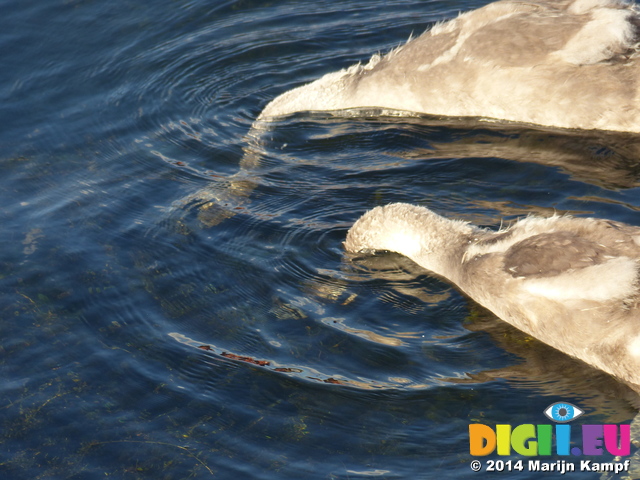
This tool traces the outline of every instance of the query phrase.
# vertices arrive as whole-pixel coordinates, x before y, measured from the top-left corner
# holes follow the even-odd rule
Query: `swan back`
[[[322,111],[368,108],[434,115],[488,117],[566,128],[598,129],[640,132],[640,59],[637,53],[640,36],[640,17],[634,4],[616,0],[540,0],[527,2],[504,0],[495,2],[441,24],[383,56],[374,55],[368,63],[328,74],[314,82],[286,92],[269,103],[260,115],[261,119],[303,111]]]

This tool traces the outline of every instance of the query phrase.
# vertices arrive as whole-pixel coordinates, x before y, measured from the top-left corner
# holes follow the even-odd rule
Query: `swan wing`
[[[513,245],[505,252],[504,265],[506,271],[515,277],[536,278],[554,277],[569,271],[573,271],[602,264],[611,258],[607,256],[607,249],[602,245],[571,232],[553,232],[535,235],[525,239]]]
[[[581,232],[557,231],[534,235],[512,245],[504,254],[504,270],[513,277],[521,280],[523,289],[530,294],[541,296],[558,301],[583,299],[603,302],[613,300],[624,300],[638,293],[638,260],[631,254],[627,245],[609,245],[584,236]]]

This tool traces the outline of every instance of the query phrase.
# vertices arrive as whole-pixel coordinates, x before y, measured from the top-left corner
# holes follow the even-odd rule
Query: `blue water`
[[[519,333],[447,285],[396,254],[349,261],[340,246],[350,225],[368,208],[395,201],[423,204],[446,216],[489,226],[532,213],[570,212],[640,224],[639,141],[633,136],[560,131],[471,120],[432,118],[337,117],[326,114],[297,114],[256,135],[251,124],[268,101],[283,91],[396,46],[435,22],[486,2],[383,0],[249,1],[160,0],[153,2],[66,0],[27,2],[0,2],[0,286],[0,474],[6,479],[358,479],[481,478],[488,474],[471,472],[467,429],[470,423],[549,423],[542,410],[557,400],[572,402],[587,412],[576,423],[626,423],[636,414],[634,395],[614,380]],[[539,478],[539,473],[503,474],[501,478]],[[573,473],[570,478],[599,478],[596,473]]]

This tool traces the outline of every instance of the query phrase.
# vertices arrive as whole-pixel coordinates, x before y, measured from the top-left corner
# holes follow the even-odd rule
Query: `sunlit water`
[[[554,401],[570,401],[587,411],[576,423],[628,423],[635,414],[633,395],[617,382],[519,333],[444,283],[399,256],[346,258],[341,244],[350,225],[368,208],[398,200],[425,205],[444,215],[491,227],[530,213],[568,212],[640,224],[638,141],[631,136],[556,131],[475,120],[382,117],[371,111],[356,117],[301,113],[257,131],[251,125],[266,103],[281,92],[394,47],[440,20],[485,3],[480,1],[210,1],[102,2],[63,0],[1,2],[0,29],[0,267],[1,295],[0,472],[7,479],[151,478],[156,479],[357,479],[482,478],[469,468],[468,424],[550,423],[541,412]],[[573,473],[570,478],[599,478],[595,473]],[[517,478],[539,478],[537,473],[519,472]]]

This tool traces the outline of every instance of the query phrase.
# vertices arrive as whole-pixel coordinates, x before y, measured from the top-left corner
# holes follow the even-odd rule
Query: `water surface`
[[[638,224],[638,141],[634,136],[573,132],[461,119],[299,114],[274,123],[268,131],[252,131],[253,121],[267,102],[281,92],[394,47],[438,21],[486,3],[479,1],[206,1],[107,2],[52,0],[31,4],[3,0],[0,22],[0,240],[1,436],[0,470],[7,479],[163,478],[352,479],[480,478],[469,469],[468,423],[549,423],[541,411],[558,399],[580,405],[587,413],[575,423],[627,423],[635,416],[634,397],[618,382],[519,333],[443,282],[396,254],[356,260],[345,257],[341,244],[350,225],[367,209],[398,200],[424,205],[444,215],[491,227],[530,213],[590,215]],[[595,473],[576,473],[572,478],[599,478]],[[517,478],[538,478],[538,474],[521,472]]]

